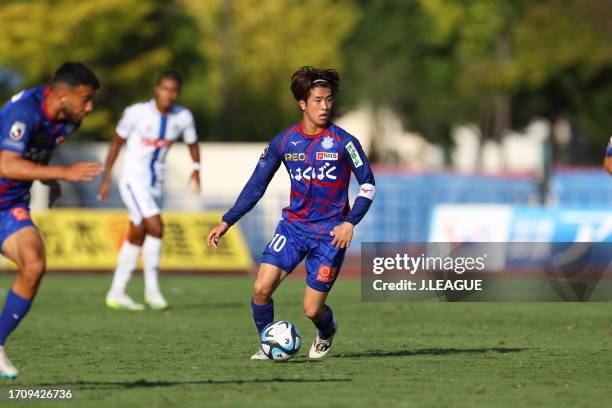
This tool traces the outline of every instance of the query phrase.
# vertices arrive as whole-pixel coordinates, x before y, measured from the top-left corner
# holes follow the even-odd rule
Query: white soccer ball
[[[270,359],[278,361],[286,360],[296,355],[300,348],[301,344],[301,337],[296,327],[288,321],[281,320],[268,324],[261,333],[260,337],[262,350]]]

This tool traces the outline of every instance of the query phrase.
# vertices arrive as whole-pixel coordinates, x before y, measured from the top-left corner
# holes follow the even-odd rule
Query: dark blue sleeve
[[[349,213],[344,220],[354,225],[358,224],[369,210],[375,196],[375,179],[368,160],[358,140],[352,136],[346,141],[345,148],[345,153],[350,166],[360,186],[360,191]]]
[[[32,114],[23,109],[21,105],[14,104],[5,109],[0,120],[0,150],[9,150],[18,153],[25,153],[27,150],[28,143],[34,128],[36,124]]]
[[[279,138],[275,138],[263,152],[253,173],[238,197],[233,207],[224,214],[222,220],[231,226],[239,220],[244,215],[251,210],[262,197],[275,173],[278,169],[281,163],[281,153],[279,150]]]

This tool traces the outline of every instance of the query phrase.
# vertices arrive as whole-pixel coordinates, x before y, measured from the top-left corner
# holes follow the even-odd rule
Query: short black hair
[[[307,100],[311,89],[315,87],[324,87],[331,88],[334,98],[339,91],[340,79],[336,70],[330,69],[317,68],[310,66],[303,66],[294,73],[291,78],[291,90],[296,101]]]
[[[61,83],[66,84],[72,87],[76,87],[82,85],[90,86],[96,90],[100,87],[100,83],[94,72],[81,62],[65,62],[56,70],[53,80],[54,84]]]
[[[162,80],[167,79],[173,80],[178,83],[179,89],[182,85],[183,81],[181,74],[177,71],[173,69],[172,69],[165,71],[160,74],[156,83],[158,85],[160,84]]]

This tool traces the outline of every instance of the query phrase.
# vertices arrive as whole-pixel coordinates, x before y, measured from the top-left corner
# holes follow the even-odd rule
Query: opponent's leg
[[[116,309],[139,311],[144,309],[144,305],[135,302],[125,293],[126,287],[136,267],[142,246],[145,239],[145,230],[143,226],[138,226],[131,222],[130,223],[127,239],[123,243],[119,253],[116,270],[115,270],[111,287],[106,298],[106,304],[109,308]]]
[[[163,222],[160,215],[158,214],[144,219],[144,224],[146,232],[146,237],[144,241],[143,251],[145,290],[145,301],[151,308],[159,310],[166,309],[168,305],[160,290],[158,276],[159,278],[159,269],[161,257],[163,230]]]
[[[27,226],[10,235],[2,244],[2,251],[5,256],[15,262],[19,270],[18,275],[8,293],[0,318],[0,378],[17,378],[18,371],[8,358],[4,346],[8,337],[23,319],[29,310],[33,299],[37,291],[46,267],[44,247],[37,229],[32,226]]]
[[[262,263],[259,268],[257,274],[254,284],[254,289],[253,298],[251,304],[254,322],[259,335],[264,328],[274,320],[274,305],[272,295],[276,289],[289,274],[277,266],[266,263]],[[260,349],[250,358],[254,360],[267,360],[268,358]]]

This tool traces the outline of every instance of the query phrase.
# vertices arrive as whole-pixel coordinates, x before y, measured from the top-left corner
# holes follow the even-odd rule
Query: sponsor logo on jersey
[[[297,146],[297,144],[301,143],[301,140],[296,140],[298,141],[291,141],[290,143],[295,146]]]
[[[327,179],[332,180],[336,180],[337,176],[333,174],[336,169],[336,166],[331,167],[330,163],[326,163],[322,166],[318,167],[314,167],[310,166],[305,169],[299,168],[293,169],[289,169],[290,174],[290,178],[297,181],[301,181],[303,179],[307,181],[314,180],[321,180]]]
[[[304,161],[306,160],[306,156],[305,153],[286,153],[285,156],[285,161]]]
[[[16,121],[12,126],[9,133],[9,137],[14,141],[18,141],[22,139],[26,129],[26,125],[22,122],[18,121]]]
[[[345,147],[349,154],[356,168],[358,168],[363,165],[363,163],[361,159],[357,150],[352,142],[349,142]]]
[[[325,136],[322,141],[321,146],[325,149],[329,149],[333,147],[334,145],[334,139],[330,136]]]
[[[330,161],[334,161],[338,160],[338,153],[334,152],[316,152],[316,160]]]
[[[334,267],[325,265],[321,265],[316,276],[316,280],[320,282],[329,283],[333,282],[335,279],[337,270]]]
[[[164,148],[169,146],[172,144],[172,140],[161,139],[145,138],[141,138],[141,143],[145,146],[152,146],[156,148]]]

